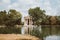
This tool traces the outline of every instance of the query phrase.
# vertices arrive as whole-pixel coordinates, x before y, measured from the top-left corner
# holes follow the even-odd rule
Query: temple
[[[32,17],[28,16],[25,16],[24,19],[24,25],[23,25],[21,33],[24,34],[28,34],[32,31],[34,26],[33,25]]]
[[[27,16],[25,17],[24,18],[24,25],[32,25],[33,24],[32,17],[28,16]]]

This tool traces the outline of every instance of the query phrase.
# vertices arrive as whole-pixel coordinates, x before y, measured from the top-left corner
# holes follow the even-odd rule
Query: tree
[[[13,19],[18,19],[22,17],[21,13],[13,9],[10,9],[8,13],[9,17]]]
[[[56,16],[51,16],[50,20],[51,22],[50,21],[51,25],[56,25],[57,21]]]
[[[22,16],[21,13],[13,9],[10,9],[7,14],[6,10],[2,11],[0,11],[0,25],[13,26],[17,24],[21,24],[21,20]]]
[[[45,10],[42,10],[38,7],[32,9],[31,7],[28,11],[30,16],[32,16],[33,20],[35,25],[40,25],[42,23],[40,22],[44,22],[42,21],[46,19],[45,17],[47,16],[43,13],[45,13]]]
[[[60,16],[56,16],[58,26],[59,24],[60,26]]]
[[[5,13],[7,13],[5,9],[4,11],[0,11],[0,25],[4,24],[5,23],[7,14]]]
[[[7,16],[8,16],[7,19],[7,21],[5,22],[7,26],[13,26],[20,23],[21,24],[21,20],[22,16],[21,13],[13,9],[10,9]],[[18,21],[19,23],[17,23]]]

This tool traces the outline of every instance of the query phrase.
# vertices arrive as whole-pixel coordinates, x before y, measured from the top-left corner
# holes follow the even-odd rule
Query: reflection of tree
[[[43,36],[54,35],[60,35],[60,25],[42,25],[42,32]]]
[[[42,38],[42,34],[40,32],[39,27],[37,27],[33,29],[32,32],[31,34],[30,32],[30,34],[39,38]]]

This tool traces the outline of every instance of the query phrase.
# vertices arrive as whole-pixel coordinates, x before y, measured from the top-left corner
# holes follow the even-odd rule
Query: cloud
[[[22,13],[23,16],[25,16],[28,15],[28,10],[29,8],[40,7],[41,9],[44,9],[46,12],[47,15],[56,15],[57,14],[57,11],[60,8],[60,0],[57,0],[57,1],[56,0],[14,0],[14,2],[12,2],[12,0],[1,0],[1,2],[0,2],[0,7],[2,8],[0,9],[1,10],[1,9],[6,9],[6,10],[9,10],[9,9],[15,9]],[[56,3],[57,2],[57,3]],[[55,5],[56,4],[56,5]]]
[[[8,5],[8,9],[11,8],[18,8],[19,6],[19,4],[15,2],[15,3]]]
[[[46,1],[43,1],[41,6],[43,6],[41,8],[47,12],[44,14],[49,15],[54,15],[50,13],[54,13],[53,12],[50,1],[48,0],[44,0]],[[51,10],[52,10],[52,11],[51,12]]]
[[[28,14],[28,10],[29,8],[33,8],[39,6],[38,2],[35,1],[37,0],[17,0],[17,1],[7,6],[9,7],[6,8],[11,9],[15,9],[19,11],[22,11],[20,12],[24,15],[22,16],[27,16]]]
[[[1,6],[1,1],[0,4]]]
[[[10,0],[2,0],[3,3],[10,3]]]
[[[11,3],[11,0],[0,0],[0,5],[6,5]]]

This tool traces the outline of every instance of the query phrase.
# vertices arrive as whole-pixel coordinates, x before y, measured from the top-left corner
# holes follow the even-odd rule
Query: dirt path
[[[39,38],[33,36],[27,35],[15,34],[0,34],[0,40],[39,40]]]

